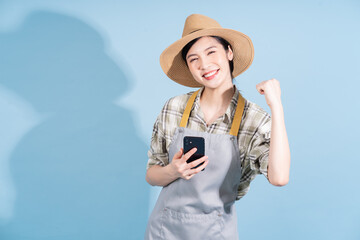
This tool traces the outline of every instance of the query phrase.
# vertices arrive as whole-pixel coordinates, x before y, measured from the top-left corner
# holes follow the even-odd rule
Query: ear
[[[228,46],[228,50],[226,51],[227,53],[228,60],[231,61],[233,60],[233,52],[229,44]]]

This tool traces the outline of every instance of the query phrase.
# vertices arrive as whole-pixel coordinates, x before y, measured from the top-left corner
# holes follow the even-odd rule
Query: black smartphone
[[[183,144],[184,154],[185,154],[196,146],[197,150],[187,161],[187,163],[189,163],[202,157],[205,155],[205,141],[203,137],[185,136],[183,140]],[[192,168],[192,169],[196,168],[201,165],[205,163],[203,162]],[[203,171],[205,168],[201,170]]]

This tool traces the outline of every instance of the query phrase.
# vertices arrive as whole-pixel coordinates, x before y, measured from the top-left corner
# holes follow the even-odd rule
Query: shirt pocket
[[[203,213],[199,214],[195,214],[176,211],[172,209],[165,207],[162,211],[161,223],[161,227],[160,232],[161,239],[167,240],[184,239],[205,239],[209,240],[214,239],[223,239],[221,233],[224,223],[223,215],[219,212],[214,212],[207,214]]]

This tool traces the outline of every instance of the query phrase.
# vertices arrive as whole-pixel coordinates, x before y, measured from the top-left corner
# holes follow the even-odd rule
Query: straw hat
[[[212,35],[221,37],[228,41],[231,44],[234,55],[233,62],[234,64],[233,77],[236,77],[246,70],[252,63],[254,55],[254,48],[251,39],[246,35],[240,32],[230,29],[222,28],[218,22],[206,16],[199,14],[192,14],[186,19],[183,31],[182,38],[173,43],[162,52],[160,56],[160,64],[163,70],[168,77],[178,83],[190,87],[201,87],[202,85],[197,82],[193,77],[181,55],[181,52],[184,46],[192,40],[198,37]]]

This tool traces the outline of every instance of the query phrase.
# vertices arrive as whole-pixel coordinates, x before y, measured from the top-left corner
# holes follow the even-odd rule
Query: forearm
[[[178,178],[175,174],[171,172],[170,165],[162,166],[158,165],[154,165],[147,170],[146,176],[146,180],[150,185],[155,186],[165,186],[172,182]]]
[[[273,185],[282,186],[288,183],[289,179],[290,165],[290,152],[288,140],[285,125],[283,107],[281,103],[280,103],[275,106],[271,108],[272,116],[271,136],[270,145],[269,155],[268,170],[268,176],[269,180]]]

